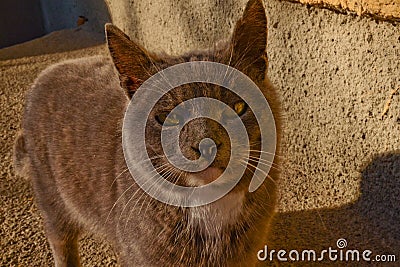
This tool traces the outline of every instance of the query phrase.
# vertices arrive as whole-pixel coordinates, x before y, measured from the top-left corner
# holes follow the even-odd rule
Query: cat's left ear
[[[243,72],[254,80],[259,81],[264,81],[267,68],[267,57],[266,53],[267,37],[267,20],[262,0],[250,0],[246,6],[242,18],[237,23],[231,40],[230,55],[231,66],[235,67]]]
[[[111,56],[120,78],[121,86],[125,91],[128,97],[131,98],[135,92],[145,80],[151,76],[151,71],[153,63],[156,59],[151,55],[142,47],[131,40],[127,35],[114,25],[109,23],[105,25],[107,44]]]

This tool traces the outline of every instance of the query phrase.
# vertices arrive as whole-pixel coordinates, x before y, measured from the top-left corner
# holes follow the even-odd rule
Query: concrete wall
[[[141,41],[152,50],[162,49],[170,53],[175,54],[191,48],[206,47],[214,41],[226,37],[232,28],[234,23],[241,13],[243,7],[247,1],[243,0],[213,1],[206,0],[192,1],[185,0],[181,1],[161,1],[147,0],[137,1],[115,0],[105,0],[109,8],[113,23],[120,27],[130,36]],[[360,1],[354,0],[288,0],[316,6],[328,7],[343,13],[356,13],[360,15],[372,16],[380,20],[388,20],[396,25],[400,24],[400,0],[364,0]],[[270,1],[265,1],[267,6]],[[331,13],[326,13],[329,18]]]
[[[0,40],[0,47],[25,41],[53,31],[76,27],[79,15],[88,18],[87,29],[95,32],[102,33],[104,24],[112,21],[132,37],[141,39],[153,48],[152,43],[157,43],[159,39],[169,40],[167,46],[162,47],[169,52],[174,52],[177,43],[181,43],[187,47],[200,46],[204,47],[213,40],[226,36],[246,1],[242,0],[230,0],[222,2],[205,0],[193,1],[174,1],[170,0],[162,1],[143,0],[139,1],[113,0],[66,0],[62,1],[46,0],[34,0],[30,1],[24,0],[3,0],[0,4],[0,32],[3,36]],[[289,0],[296,2],[333,8],[338,10],[354,12],[360,15],[371,15],[381,19],[393,21],[400,21],[400,0]],[[157,38],[151,33],[155,31],[159,32]],[[160,29],[165,27],[170,31],[164,31]]]
[[[113,22],[130,36],[143,42],[144,45],[150,49],[157,51],[164,50],[169,53],[175,54],[195,48],[207,47],[213,44],[215,40],[227,38],[235,22],[240,15],[247,0],[241,0],[213,1],[205,0],[191,1],[185,0],[181,1],[141,0],[143,1],[106,0],[109,7]]]

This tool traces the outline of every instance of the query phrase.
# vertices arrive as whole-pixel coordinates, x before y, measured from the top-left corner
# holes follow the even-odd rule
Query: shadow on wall
[[[355,203],[338,208],[282,213],[277,214],[271,233],[272,237],[268,245],[268,250],[275,249],[275,250],[284,249],[288,251],[295,249],[299,251],[306,249],[312,249],[319,252],[330,247],[338,249],[336,243],[338,239],[343,238],[347,240],[347,249],[356,249],[360,251],[371,250],[374,255],[395,255],[398,262],[400,258],[399,251],[394,250],[400,246],[400,151],[378,155],[362,170],[361,197]],[[389,264],[384,266],[393,266]]]
[[[87,21],[84,28],[90,31],[100,33],[104,33],[104,24],[112,21],[107,6],[103,0],[17,0],[0,0],[0,48],[9,46],[27,41],[41,36],[57,30],[74,28],[76,27],[80,16],[84,17]]]

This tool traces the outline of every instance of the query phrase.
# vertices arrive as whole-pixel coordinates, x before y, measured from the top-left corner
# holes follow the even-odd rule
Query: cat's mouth
[[[190,186],[200,186],[208,184],[216,180],[222,175],[223,171],[221,168],[211,166],[202,171],[193,173],[189,173],[187,176],[187,181]]]

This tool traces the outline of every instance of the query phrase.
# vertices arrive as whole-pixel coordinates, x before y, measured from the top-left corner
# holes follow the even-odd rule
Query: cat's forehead
[[[221,60],[222,59],[219,51],[214,51],[206,50],[208,51],[203,51],[193,52],[189,54],[185,55],[181,57],[182,61],[187,62],[203,61],[207,61],[220,62]]]
[[[240,100],[240,97],[228,89],[215,84],[203,83],[190,83],[175,88],[170,91],[164,95],[160,100],[165,105],[172,104],[170,105],[175,105],[190,99],[201,97],[213,98],[219,100],[228,104]]]
[[[178,56],[170,56],[166,54],[162,54],[158,62],[153,62],[158,64],[158,66],[161,70],[171,66],[182,63],[191,62],[202,61],[206,61],[222,63],[226,64],[226,51],[225,52],[226,47],[221,47],[213,49],[214,48],[208,49],[191,51],[185,54]]]
[[[205,97],[217,99],[228,104],[238,101],[241,98],[230,90],[221,86],[209,83],[190,83],[175,88],[164,95],[160,100],[161,106],[174,106],[189,99],[200,97]],[[161,61],[158,69],[164,69],[177,64],[189,62],[193,62],[206,61],[226,64],[225,54],[223,50],[216,49],[192,51],[190,53],[175,57],[164,57]]]

